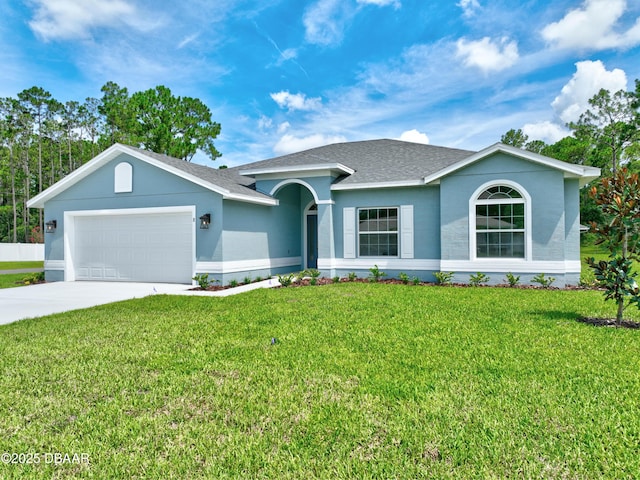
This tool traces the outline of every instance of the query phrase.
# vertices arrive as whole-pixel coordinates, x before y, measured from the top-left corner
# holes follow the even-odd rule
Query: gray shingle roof
[[[349,185],[411,181],[418,181],[426,176],[437,172],[475,153],[471,151],[386,139],[339,143],[320,147],[233,168],[238,171],[275,167],[298,167],[306,165],[327,163],[331,164],[340,163],[356,171],[352,174],[337,181],[343,185]]]
[[[255,190],[255,179],[240,174],[244,171],[259,169],[289,167],[293,170],[310,165],[334,164],[339,163],[354,170],[353,174],[340,178],[335,182],[346,187],[364,184],[398,182],[418,182],[426,176],[437,172],[475,153],[471,151],[385,139],[332,144],[228,169],[216,169],[148,151],[138,149],[141,153],[234,193],[266,198],[267,196]]]

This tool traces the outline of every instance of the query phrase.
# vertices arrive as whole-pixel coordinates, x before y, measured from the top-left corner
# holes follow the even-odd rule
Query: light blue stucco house
[[[241,280],[317,267],[327,277],[346,276],[350,271],[366,277],[374,264],[393,278],[401,272],[431,282],[435,271],[455,271],[455,281],[467,282],[471,273],[484,272],[496,283],[503,283],[507,271],[520,276],[523,283],[540,273],[555,276],[557,286],[577,284],[580,276],[579,234],[579,188],[600,175],[598,168],[570,164],[501,144],[476,152],[385,139],[334,144],[229,169],[214,169],[127,146],[114,145],[30,201],[28,207],[43,208],[48,231],[45,236],[45,272],[47,281],[102,280],[189,283],[196,273],[208,273],[225,284],[234,279]]]

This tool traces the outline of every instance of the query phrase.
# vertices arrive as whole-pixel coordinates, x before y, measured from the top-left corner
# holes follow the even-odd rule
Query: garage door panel
[[[80,216],[75,218],[75,238],[74,259],[76,279],[82,280],[136,281],[190,283],[193,258],[193,221],[191,212],[179,213],[157,213],[151,214]]]

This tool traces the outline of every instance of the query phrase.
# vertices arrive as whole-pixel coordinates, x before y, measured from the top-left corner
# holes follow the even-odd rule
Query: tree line
[[[102,98],[87,98],[83,103],[73,100],[62,102],[54,98],[50,92],[35,86],[21,92],[15,97],[0,98],[0,242],[41,242],[43,229],[42,210],[34,211],[25,207],[28,200],[41,192],[116,142],[135,146],[190,161],[197,151],[204,152],[212,161],[221,156],[213,143],[220,131],[220,124],[212,120],[209,108],[197,98],[174,96],[168,87],[161,86],[130,94],[128,89],[110,81],[101,88]]]

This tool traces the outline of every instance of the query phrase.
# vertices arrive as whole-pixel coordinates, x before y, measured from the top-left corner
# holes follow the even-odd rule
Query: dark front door
[[[306,268],[317,268],[318,248],[317,216],[317,214],[310,214],[306,216],[307,250],[307,263]]]

